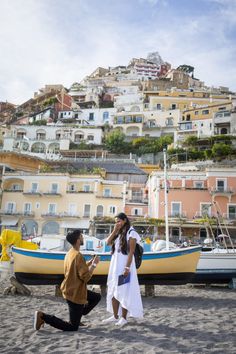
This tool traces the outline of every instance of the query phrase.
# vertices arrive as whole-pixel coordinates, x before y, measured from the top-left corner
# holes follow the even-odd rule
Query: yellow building
[[[100,217],[108,217],[112,218],[119,212],[124,211],[127,184],[122,181],[116,181],[106,180],[99,174],[72,175],[68,173],[45,173],[5,172],[2,177],[2,199],[0,215],[2,228],[9,227],[22,230],[25,235],[32,236],[44,234],[64,234],[70,229],[80,228],[87,232],[89,231],[90,223]]]
[[[221,103],[225,104],[226,102],[231,103],[231,96],[226,94],[218,95],[210,94],[209,92],[184,90],[172,90],[170,91],[146,91],[145,94],[146,98],[145,99],[146,103],[145,106],[147,110],[164,110],[162,111],[178,109],[181,111],[184,111],[190,109],[194,109],[195,107],[207,105],[212,104],[221,104]]]

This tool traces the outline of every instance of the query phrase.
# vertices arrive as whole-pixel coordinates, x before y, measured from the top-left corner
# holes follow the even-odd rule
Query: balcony
[[[24,211],[23,214],[23,216],[33,216],[36,214],[32,211]]]
[[[209,191],[212,196],[228,196],[230,197],[235,194],[235,190],[232,188],[231,187],[227,188],[221,188],[217,187],[215,188],[211,188],[210,191]]]
[[[36,196],[40,196],[43,194],[41,192],[33,190],[29,190],[25,192],[23,192],[23,195],[31,195]]]
[[[22,193],[23,191],[23,189],[4,189],[3,192],[11,192],[15,193],[19,192]]]
[[[64,213],[60,213],[59,216],[62,218],[79,218],[79,214],[78,213],[66,212],[62,212]]]
[[[132,198],[128,200],[127,203],[135,203],[133,204],[137,203],[144,204],[148,204],[148,199],[146,198]]]
[[[236,213],[224,213],[223,216],[223,218],[228,220],[229,221],[234,221],[235,223],[236,219]]]
[[[41,215],[42,217],[51,218],[60,218],[61,216],[61,214],[54,212],[49,212],[47,213],[42,213]]]
[[[105,195],[96,195],[97,198],[114,199],[121,199],[122,201],[123,197],[119,195],[120,196]]]
[[[46,192],[41,193],[46,196],[61,196],[61,193],[59,193],[56,191],[50,191]]]
[[[216,218],[216,214],[215,214],[211,212],[196,212],[194,216],[194,219],[204,219],[208,220],[206,219]]]
[[[181,212],[179,213],[175,212],[177,213],[172,213],[168,215],[168,218],[173,219],[185,219],[187,218],[186,213],[187,212]]]
[[[90,193],[91,194],[95,192],[92,190],[87,191],[83,190],[67,190],[66,193],[76,194],[77,193],[88,193],[86,194]]]
[[[22,212],[18,212],[13,210],[0,210],[0,215],[16,216],[19,216],[23,214]]]
[[[231,113],[229,111],[225,111],[223,112],[217,112],[215,115],[214,119],[214,123],[215,125],[219,124],[223,124],[228,123],[230,124],[231,120]]]

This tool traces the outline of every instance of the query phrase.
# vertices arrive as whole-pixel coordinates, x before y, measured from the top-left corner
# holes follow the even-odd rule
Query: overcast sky
[[[236,0],[53,0],[0,0],[0,101],[7,101],[18,104],[22,103],[32,97],[35,91],[47,84],[63,84],[68,89],[73,82],[79,81],[89,74],[99,66],[106,67],[119,65],[127,65],[133,57],[146,57],[149,52],[158,51],[164,60],[170,63],[174,68],[182,64],[187,64],[195,67],[195,76],[205,82],[209,86],[226,86],[236,92]]]

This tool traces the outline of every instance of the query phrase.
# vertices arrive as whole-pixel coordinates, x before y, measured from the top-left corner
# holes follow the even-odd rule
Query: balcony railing
[[[36,214],[32,211],[24,211],[23,214],[25,216],[33,216]]]
[[[56,213],[50,212],[46,213],[42,213],[41,216],[44,217],[59,218],[61,214],[54,212]]]
[[[3,192],[12,192],[16,193],[17,192],[21,192],[22,194],[23,190],[24,189],[4,189]]]
[[[87,191],[83,190],[67,190],[66,193],[71,193],[71,194],[75,193],[73,194],[80,193],[91,193],[91,194],[95,192],[92,190]]]
[[[170,218],[175,218],[182,219],[186,218],[186,212],[177,213],[176,211],[176,213],[172,213],[167,216]]]
[[[52,196],[50,195],[57,196],[61,196],[61,193],[60,193],[56,191],[50,191],[46,192],[43,192],[43,195]]]
[[[66,212],[62,212],[64,213],[60,213],[59,216],[63,218],[79,218],[79,214],[78,213]]]
[[[116,196],[110,195],[111,196],[105,195],[96,195],[97,198],[114,199],[123,199],[123,197],[119,195],[120,196]]]
[[[23,215],[23,212],[19,212],[12,210],[0,210],[0,215],[12,215],[16,216],[17,215]]]
[[[210,191],[211,194],[235,194],[235,190],[232,188],[221,188],[217,187],[219,188],[211,188]]]
[[[41,197],[42,193],[40,191],[30,190],[23,192],[23,195],[40,195]]]

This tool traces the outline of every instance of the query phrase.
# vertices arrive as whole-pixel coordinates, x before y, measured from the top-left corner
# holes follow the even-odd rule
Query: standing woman
[[[123,213],[119,213],[115,218],[115,226],[112,232],[106,240],[107,244],[112,246],[112,254],[108,277],[107,284],[108,288],[107,293],[107,311],[113,313],[113,315],[102,322],[105,323],[114,322],[117,326],[121,327],[127,324],[127,317],[129,316],[137,318],[143,318],[143,309],[135,262],[134,256],[133,255],[135,250],[136,242],[140,242],[140,237],[136,231],[131,226],[128,217]],[[130,274],[130,281],[122,285],[118,285],[118,277],[122,274],[126,277]]]

